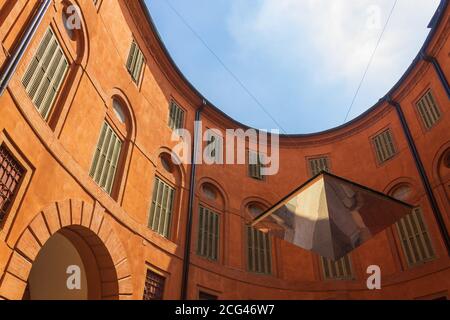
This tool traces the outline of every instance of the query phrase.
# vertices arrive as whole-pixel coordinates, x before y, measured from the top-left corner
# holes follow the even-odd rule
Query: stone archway
[[[0,291],[5,298],[17,300],[24,298],[33,298],[33,288],[29,287],[35,283],[35,288],[42,287],[42,283],[36,285],[36,275],[32,274],[41,272],[42,266],[50,262],[45,259],[54,259],[56,252],[55,238],[60,240],[59,246],[63,246],[68,251],[67,255],[72,255],[72,262],[74,257],[78,256],[83,265],[82,269],[86,272],[84,280],[88,288],[88,292],[81,296],[88,299],[131,299],[133,291],[130,268],[125,249],[112,227],[109,215],[105,214],[104,210],[98,202],[94,206],[88,203],[77,200],[66,200],[52,205],[37,215],[21,235],[15,246],[0,287]],[[38,298],[43,295],[34,293]],[[46,296],[55,297],[55,293]],[[60,299],[67,298],[63,294]]]

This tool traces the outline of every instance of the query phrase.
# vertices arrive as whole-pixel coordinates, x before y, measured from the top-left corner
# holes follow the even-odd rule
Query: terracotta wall
[[[96,8],[91,0],[73,1],[80,6],[83,20],[82,30],[71,40],[62,23],[62,11],[66,1],[53,1],[6,91],[0,98],[0,140],[8,142],[28,167],[27,178],[0,234],[0,296],[6,298],[22,297],[34,254],[24,254],[26,262],[18,267],[11,262],[11,257],[23,251],[18,248],[34,222],[46,208],[70,199],[70,224],[74,224],[73,203],[80,200],[90,208],[101,208],[103,221],[107,222],[120,244],[116,268],[119,275],[125,260],[129,269],[119,280],[120,298],[142,299],[145,273],[149,267],[167,277],[164,298],[175,299],[180,297],[182,265],[188,206],[190,165],[182,165],[169,172],[161,165],[160,155],[169,153],[176,144],[171,138],[172,132],[168,125],[169,102],[173,99],[186,110],[185,127],[192,132],[195,112],[202,104],[202,97],[187,84],[170,62],[142,9],[140,1],[102,0]],[[450,262],[395,109],[382,102],[376,108],[349,124],[323,133],[285,137],[281,138],[280,169],[278,174],[259,181],[249,178],[246,165],[199,165],[196,180],[189,286],[189,298],[196,299],[200,289],[215,294],[222,298],[268,299],[329,298],[418,298],[449,290]],[[325,154],[331,160],[331,172],[388,194],[400,183],[409,183],[414,191],[410,202],[422,206],[437,258],[423,265],[412,268],[408,268],[395,227],[389,228],[351,254],[355,281],[324,281],[319,257],[282,241],[272,240],[273,273],[269,277],[246,272],[244,227],[249,218],[247,204],[257,202],[266,208],[309,178],[307,158]],[[448,229],[450,225],[450,174],[441,157],[450,146],[449,126],[450,122],[449,97],[431,64],[421,60],[391,96],[401,104]],[[50,24],[70,61],[70,69],[48,121],[42,120],[23,88],[21,79],[43,36]],[[112,97],[120,99],[127,112],[126,142],[113,196],[109,196],[94,183],[88,174],[100,131],[105,119],[113,120]],[[171,237],[167,240],[148,229],[147,222],[155,175],[176,187],[176,200]],[[2,45],[0,64],[4,64],[37,5],[34,1],[0,1],[0,38]],[[200,203],[219,211],[221,227],[219,262],[209,262],[195,255],[197,210]],[[450,27],[450,14],[448,8],[427,52],[437,58],[446,75],[450,79],[448,34]],[[442,112],[441,121],[430,130],[424,129],[415,105],[418,100],[430,87]],[[370,138],[387,127],[392,130],[398,154],[383,165],[378,165]],[[133,82],[125,67],[131,41],[134,37],[144,53],[146,61],[142,81],[138,86]],[[242,126],[209,105],[202,113],[203,127],[223,130]],[[375,292],[366,290],[366,267],[373,264],[379,265],[383,273],[383,290]],[[205,199],[200,188],[203,183],[214,185],[220,195],[216,201]],[[65,211],[56,205],[61,222]],[[39,240],[37,232],[31,232],[34,237]]]

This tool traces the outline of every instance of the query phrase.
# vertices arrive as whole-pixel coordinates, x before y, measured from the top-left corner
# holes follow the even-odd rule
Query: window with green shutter
[[[247,254],[248,270],[251,272],[266,274],[271,274],[271,245],[269,235],[250,226],[246,226],[247,236]]]
[[[133,40],[130,50],[126,65],[128,71],[132,77],[133,81],[137,84],[139,84],[140,79],[142,72],[143,67],[145,63],[145,58],[142,52],[136,42]]]
[[[418,110],[424,125],[428,129],[432,128],[439,120],[441,116],[441,112],[430,89],[418,102],[417,105]]]
[[[351,264],[351,260],[349,254],[339,260],[335,261],[321,256],[323,275],[326,280],[348,280],[353,279],[353,273]]]
[[[184,116],[184,110],[180,107],[173,101],[170,102],[169,119],[169,127],[173,130],[181,129],[183,128]]]
[[[248,161],[248,166],[249,176],[254,179],[259,180],[264,180],[264,176],[262,172],[263,165],[262,164],[262,159],[263,155],[256,153],[258,152],[250,151],[249,149],[248,155],[249,163]]]
[[[404,253],[410,266],[417,265],[432,260],[435,256],[435,254],[427,228],[423,216],[422,208],[415,208],[411,214],[403,218],[396,224]]]
[[[219,215],[212,211],[201,206],[200,205],[199,211],[198,234],[197,250],[197,254],[210,260],[216,261],[218,259],[219,243]]]
[[[111,194],[116,174],[117,168],[122,146],[122,142],[112,128],[105,122],[102,128],[90,172],[90,175],[99,186],[104,189],[107,193]]]
[[[150,208],[149,222],[148,224],[149,228],[163,236],[169,238],[170,234],[170,230],[175,194],[175,190],[170,186],[164,182],[160,179],[156,177],[153,192],[151,210]]]
[[[328,157],[318,157],[316,158],[312,158],[308,160],[309,166],[309,168],[311,176],[315,176],[321,172],[324,171],[329,172],[330,170],[329,160]]]
[[[385,162],[393,157],[396,153],[396,149],[393,140],[392,134],[390,129],[388,129],[373,138],[373,143],[375,148],[377,159],[380,164]]]
[[[64,79],[69,67],[66,57],[58,41],[50,27],[45,34],[38,48],[38,49],[26,71],[22,80],[23,86],[39,112],[44,119],[47,119]]]

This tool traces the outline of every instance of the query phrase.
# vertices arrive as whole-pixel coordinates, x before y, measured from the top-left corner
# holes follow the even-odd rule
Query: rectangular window
[[[151,208],[149,218],[149,228],[163,236],[169,239],[173,207],[174,203],[175,190],[163,181],[156,177],[153,192],[153,196]]]
[[[165,282],[165,278],[162,276],[150,270],[147,270],[144,289],[143,300],[162,300],[163,298]]]
[[[172,100],[170,104],[169,117],[169,127],[173,130],[175,130],[183,128],[184,116],[184,110],[180,107],[173,101]]]
[[[435,256],[431,241],[424,221],[422,209],[420,208],[415,208],[412,213],[399,221],[396,225],[402,244],[403,249],[409,265],[412,266],[432,260]]]
[[[373,140],[374,145],[378,161],[380,164],[385,162],[393,157],[396,153],[396,149],[394,145],[392,134],[390,129],[388,129],[374,137]]]
[[[90,173],[90,175],[99,186],[104,189],[107,193],[111,194],[114,182],[122,146],[122,142],[112,128],[105,122],[102,129],[95,153]]]
[[[348,280],[353,279],[353,275],[352,271],[351,262],[349,255],[348,255],[337,261],[322,257],[321,256],[323,273],[325,279],[330,280]]]
[[[247,250],[248,268],[250,272],[260,273],[265,274],[271,274],[271,245],[269,235],[250,226],[247,226]]]
[[[3,145],[0,148],[0,223],[2,222],[8,213],[12,203],[16,195],[22,179],[24,175],[25,171],[23,167],[19,163]]]
[[[219,215],[211,210],[204,208],[200,206],[199,211],[199,220],[198,227],[199,225],[197,248],[197,254],[208,259],[216,261],[218,258],[219,234]]]
[[[58,92],[62,86],[63,80],[68,70],[69,65],[62,49],[58,41],[51,28],[49,28],[44,37],[25,74],[22,81],[26,91],[43,118],[47,119]]]
[[[319,157],[317,158],[312,158],[308,160],[309,166],[309,168],[311,176],[315,176],[321,172],[323,171],[330,172],[330,168],[329,161],[328,157]]]
[[[262,167],[263,169],[262,160],[262,155],[257,153],[253,151],[249,151],[248,153],[249,165],[248,163],[249,176],[254,179],[260,180],[264,180],[264,177],[262,173]]]
[[[441,113],[433,95],[430,89],[417,103],[417,107],[425,127],[428,129],[432,128],[439,120],[441,116]]]
[[[144,65],[145,61],[144,55],[143,54],[136,42],[133,39],[127,61],[127,65],[126,66],[128,71],[132,77],[133,81],[137,84],[139,84],[140,78],[142,73],[142,69]]]

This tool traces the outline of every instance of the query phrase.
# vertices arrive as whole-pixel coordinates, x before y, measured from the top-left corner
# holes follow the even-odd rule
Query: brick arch
[[[131,299],[133,292],[131,270],[125,249],[110,222],[109,218],[104,209],[98,202],[93,205],[84,201],[70,199],[60,202],[56,202],[39,213],[26,228],[15,244],[11,257],[5,269],[5,274],[0,285],[0,297],[13,300],[21,300],[25,292],[29,275],[33,264],[41,249],[53,234],[58,232],[63,233],[68,230],[77,234],[89,247],[95,258],[100,278],[100,298],[105,299]]]

